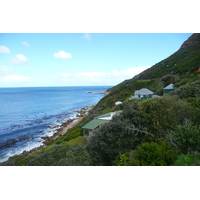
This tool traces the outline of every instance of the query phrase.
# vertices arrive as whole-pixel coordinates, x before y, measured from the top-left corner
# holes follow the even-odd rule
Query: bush
[[[119,166],[126,166],[130,165],[129,161],[130,153],[129,152],[125,152],[127,153],[117,156],[116,161],[116,165]]]
[[[179,88],[171,92],[170,95],[178,95],[178,97],[182,99],[195,98],[200,98],[200,80],[197,80],[197,81],[189,85],[190,84],[182,86]]]
[[[171,135],[173,141],[177,146],[183,154],[187,154],[196,152],[200,152],[200,128],[196,125],[191,124],[193,123],[189,123],[185,125],[178,125],[176,129],[173,131],[172,131],[170,135]]]
[[[145,118],[144,122],[141,124],[146,127],[148,132],[153,133],[155,134],[156,138],[163,137],[161,136],[166,136],[170,131],[175,129],[177,124],[178,125],[184,124],[185,120],[191,117],[191,109],[190,105],[186,102],[177,98],[176,96],[166,96],[158,98],[148,99],[139,103],[139,111],[144,114]]]
[[[66,154],[67,152],[70,148],[71,147],[67,146],[54,145],[52,151],[46,152],[41,153],[33,156],[27,163],[26,165],[31,166],[48,166],[53,164],[64,158],[66,158]]]
[[[63,166],[89,166],[90,164],[90,158],[88,153],[87,153],[85,145],[81,144],[79,145],[74,145],[66,154],[66,158],[62,159],[58,162],[52,165]]]
[[[136,150],[134,154],[134,158],[137,162],[138,160],[139,165],[144,166],[168,166],[170,165],[177,159],[178,155],[178,151],[171,147],[165,144],[149,143],[143,143],[139,148],[138,146],[138,150]]]
[[[200,166],[200,154],[194,155],[195,154],[183,155],[184,154],[180,155],[176,161],[175,161],[173,165],[176,166]]]
[[[167,166],[172,165],[175,160],[177,159],[178,155],[178,151],[174,149],[171,145],[168,145],[164,143],[159,143],[161,144],[155,143],[144,143],[140,146],[139,146],[137,150],[126,153],[117,157],[116,161],[116,165],[121,166],[125,165],[138,166]]]
[[[90,154],[91,160],[93,165],[113,165],[117,156],[131,150],[132,149],[136,149],[138,145],[139,145],[148,138],[145,133],[135,128],[135,126],[127,119],[123,119],[120,117],[115,117],[112,121],[103,125],[102,128],[95,132],[94,136],[92,136],[88,142],[87,148],[86,148],[89,154]]]

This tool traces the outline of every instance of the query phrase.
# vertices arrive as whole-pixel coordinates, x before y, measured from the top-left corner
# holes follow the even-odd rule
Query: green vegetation
[[[116,165],[119,166],[124,166],[128,165],[133,166],[164,166],[173,164],[174,160],[176,160],[178,156],[178,151],[168,144],[156,143],[142,143],[142,145],[138,147],[138,149],[137,150],[126,153],[117,157],[116,161]]]
[[[11,157],[8,161],[0,164],[1,165],[51,165],[74,166],[79,165],[83,166],[92,165],[143,166],[161,165],[188,166],[200,165],[200,79],[199,69],[200,67],[200,34],[193,34],[181,47],[177,52],[136,76],[117,85],[109,90],[109,94],[102,98],[90,113],[78,125],[71,129],[65,134],[52,141],[44,148],[39,151],[31,153],[25,153],[21,155]],[[81,127],[90,121],[95,117],[112,111],[123,110],[122,114],[113,118],[110,122],[105,124],[92,136],[88,142],[83,139],[83,132]],[[129,100],[135,91],[145,87],[161,97],[143,100]],[[175,84],[176,89],[168,94],[163,96],[163,88],[171,83]],[[115,106],[116,101],[122,101],[123,104]]]
[[[87,150],[91,157],[91,161],[93,165],[151,165],[172,165],[175,160],[177,159],[179,154],[185,154],[193,152],[199,152],[199,148],[200,146],[198,137],[200,137],[199,127],[193,125],[193,107],[187,102],[178,98],[177,96],[171,96],[167,95],[162,97],[144,100],[141,101],[135,100],[130,101],[123,104],[123,113],[119,116],[114,118],[111,122],[106,124],[100,129],[96,133],[89,141],[87,146]],[[131,155],[134,159],[129,159]],[[118,161],[122,159],[122,164]]]
[[[200,152],[200,129],[196,124],[196,126],[191,123],[187,123],[186,125],[177,125],[177,128],[173,131],[171,133],[172,139],[178,148],[182,153],[187,154],[191,153]]]

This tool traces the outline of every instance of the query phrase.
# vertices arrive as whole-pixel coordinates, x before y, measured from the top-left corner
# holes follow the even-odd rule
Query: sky
[[[129,79],[148,68],[166,58],[178,50],[183,42],[188,39],[191,33],[103,33],[18,33],[0,33],[0,87],[18,87],[51,86],[78,86],[115,85],[127,79]]]
[[[156,34],[152,33],[106,33],[91,33],[39,33],[13,33],[7,34],[2,33],[0,36],[0,87],[15,87],[38,86],[78,86],[82,85],[86,86],[101,85],[115,85],[127,79],[129,79],[160,61],[166,58],[179,49],[181,45],[191,34],[177,33],[160,33]]]

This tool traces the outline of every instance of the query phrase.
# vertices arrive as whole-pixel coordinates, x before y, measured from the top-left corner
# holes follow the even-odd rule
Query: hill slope
[[[191,74],[192,73],[196,71],[200,66],[200,33],[195,33],[186,40],[181,46],[179,50],[167,58],[156,64],[150,68],[146,70],[140,74],[134,77],[134,79],[147,79],[158,78],[167,74],[176,74],[183,75],[187,73]]]
[[[108,90],[110,93],[100,101],[96,108],[97,111],[102,111],[106,108],[113,107],[116,101],[124,101],[133,94],[135,90],[138,90],[145,87],[146,88],[152,90],[155,94],[159,95],[163,95],[163,88],[170,83],[174,83],[178,87],[182,85],[187,84],[196,80],[199,79],[199,73],[195,73],[200,67],[200,33],[195,33],[188,38],[181,46],[179,50],[167,58],[154,65],[150,68],[137,75],[131,79],[126,80],[119,84]]]

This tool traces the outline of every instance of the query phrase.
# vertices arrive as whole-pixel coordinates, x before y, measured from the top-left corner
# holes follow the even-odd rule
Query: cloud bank
[[[86,33],[80,38],[90,41],[91,39],[91,34],[90,33]]]
[[[23,40],[22,45],[26,47],[30,47],[29,43],[25,41],[24,42]]]
[[[29,59],[28,58],[21,54],[17,54],[14,58],[10,60],[11,64],[19,64],[24,63],[29,64],[25,62]]]
[[[73,56],[69,53],[64,52],[66,51],[60,51],[62,50],[58,51],[57,53],[55,52],[53,56],[56,58],[61,59],[71,59],[72,57]]]
[[[12,82],[27,82],[31,80],[31,78],[30,77],[15,75],[8,75],[3,78],[3,82],[7,82],[5,83]]]
[[[0,66],[0,76],[4,76],[9,74],[13,72],[13,70],[5,67],[6,66]]]
[[[10,53],[10,49],[4,46],[0,46],[0,53],[6,53],[6,54]]]
[[[80,72],[75,74],[63,73],[58,74],[57,79],[61,81],[64,81],[69,84],[78,85],[115,85],[127,79],[131,79],[132,78],[136,75],[140,73],[150,67],[151,66],[143,66],[141,67],[129,68],[121,71],[115,70],[107,72],[96,71]]]

